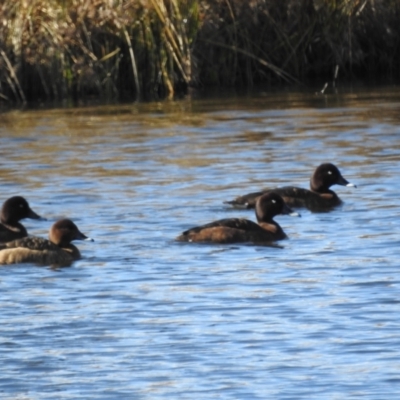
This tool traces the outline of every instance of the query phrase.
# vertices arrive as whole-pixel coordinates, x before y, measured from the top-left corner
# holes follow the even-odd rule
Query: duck
[[[19,221],[26,218],[41,220],[46,220],[37,214],[31,209],[27,200],[21,196],[12,196],[3,203],[0,214],[0,243],[8,242],[28,236],[28,233],[26,229]]]
[[[294,208],[306,208],[313,212],[327,212],[340,205],[342,201],[339,197],[330,187],[336,184],[349,187],[355,187],[357,186],[347,181],[342,175],[337,166],[331,163],[323,163],[316,168],[310,179],[310,190],[291,186],[287,186],[279,188],[269,189],[264,189],[258,192],[255,192],[240,196],[233,200],[224,202],[225,204],[229,204],[238,207],[244,207],[250,209],[255,207],[257,199],[262,195],[272,190],[283,198],[287,205]]]
[[[72,262],[81,258],[80,250],[70,242],[76,240],[80,240],[95,241],[88,237],[81,232],[73,221],[69,219],[61,219],[53,224],[49,232],[49,240],[39,237],[28,237],[5,243],[0,245],[0,265],[10,264],[33,263],[41,265],[64,266],[70,266]]]
[[[207,224],[195,227],[185,231],[175,239],[178,241],[189,242],[207,242],[224,244],[227,243],[242,243],[249,242],[255,244],[261,244],[286,239],[287,235],[280,226],[273,218],[277,215],[282,214],[287,214],[293,216],[301,216],[286,205],[282,197],[278,194],[274,192],[269,192],[258,197],[255,206],[255,211],[257,223],[250,220],[239,218],[230,218],[218,220]]]

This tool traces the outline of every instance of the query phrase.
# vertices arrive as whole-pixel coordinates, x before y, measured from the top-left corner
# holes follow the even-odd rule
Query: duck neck
[[[279,224],[272,218],[274,217],[265,217],[267,218],[258,219],[257,217],[257,221],[260,226],[265,225],[272,225],[278,228],[280,228]]]
[[[276,224],[276,223],[273,219],[273,217],[265,216],[264,216],[260,218],[257,214],[256,217],[258,224],[266,223],[269,224]]]
[[[311,179],[310,184],[310,188],[312,192],[321,193],[332,193],[332,192],[329,188],[329,186],[325,185],[321,182],[316,181],[313,179]]]
[[[263,221],[259,222],[259,226],[263,229],[281,237],[281,236],[285,236],[285,235],[282,228],[281,227],[277,222],[271,219],[269,222]]]
[[[72,256],[74,260],[77,260],[81,258],[81,255],[79,249],[75,246],[72,244],[70,243],[66,245],[59,245],[63,250],[67,252]]]
[[[27,236],[28,236],[27,230],[26,229],[21,223],[17,222],[9,222],[11,221],[6,222],[3,220],[1,220],[1,224],[7,228],[8,230],[20,235],[22,236],[20,237]]]

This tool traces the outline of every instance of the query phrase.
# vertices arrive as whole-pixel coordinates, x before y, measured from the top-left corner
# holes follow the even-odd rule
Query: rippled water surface
[[[400,89],[388,88],[346,91],[325,96],[287,92],[246,96],[192,99],[169,103],[129,105],[60,110],[16,111],[0,115],[0,144],[2,201],[15,194],[26,196],[32,208],[48,221],[24,220],[30,234],[45,236],[51,224],[60,217],[70,217],[95,243],[78,242],[84,258],[63,269],[21,265],[0,267],[0,398],[5,399],[308,399],[390,399],[400,395],[399,252]],[[279,247],[177,243],[173,239],[186,228],[221,218],[238,216],[255,220],[253,210],[230,209],[222,201],[268,186],[293,184],[307,188],[312,170],[322,162],[335,162],[346,179],[356,184],[357,188],[333,187],[345,203],[330,213],[312,213],[303,209],[301,218],[275,217],[290,238]]]

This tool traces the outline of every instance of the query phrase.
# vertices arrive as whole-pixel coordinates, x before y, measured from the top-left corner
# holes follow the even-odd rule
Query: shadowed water
[[[399,252],[400,89],[388,88],[346,91],[325,96],[286,92],[245,96],[195,99],[173,102],[59,110],[17,111],[0,115],[0,182],[3,192],[2,201],[15,194],[26,196],[32,208],[48,221],[24,220],[30,234],[45,236],[54,220],[69,216],[84,233],[95,239],[95,243],[77,242],[84,258],[65,269],[21,265],[0,267],[0,398],[5,399],[211,399],[389,399],[400,395]],[[345,204],[330,213],[313,213],[302,209],[302,218],[275,217],[289,236],[281,248],[244,245],[217,245],[178,243],[173,239],[186,228],[227,217],[244,217],[255,220],[254,211],[231,209],[222,202],[260,188],[293,184],[307,188],[312,170],[322,162],[335,162],[346,179],[357,185],[357,189],[338,186],[333,187]]]

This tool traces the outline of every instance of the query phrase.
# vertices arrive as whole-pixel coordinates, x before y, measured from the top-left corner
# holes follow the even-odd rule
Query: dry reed
[[[148,98],[160,96],[172,96],[179,85],[187,86],[190,78],[190,40],[184,20],[196,23],[197,15],[192,13],[191,1],[135,0],[5,0],[0,7],[0,15],[3,22],[0,26],[0,92],[3,98],[22,101],[30,100],[80,98],[92,95],[107,99],[126,97],[133,98]]]
[[[151,99],[172,96],[177,93],[186,91],[189,85],[251,86],[259,83],[296,82],[332,76],[335,67],[339,65],[341,77],[369,77],[400,78],[400,24],[400,2],[396,0],[211,0],[207,1],[185,0],[3,0],[0,8],[0,100],[14,102],[94,98],[109,100],[126,98],[133,99]]]

